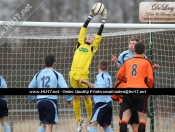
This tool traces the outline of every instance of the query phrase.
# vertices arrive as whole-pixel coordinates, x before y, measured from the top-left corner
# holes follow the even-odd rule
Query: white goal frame
[[[160,29],[158,28],[165,29],[175,29],[175,24],[137,24],[139,23],[135,24],[129,24],[125,23],[127,24],[119,23],[106,23],[105,26],[105,28],[130,28],[130,29],[134,28],[151,29],[151,28],[154,29]],[[27,26],[34,27],[80,27],[85,23],[79,23],[57,22],[27,22],[23,21],[25,22],[15,22],[14,26],[29,27]],[[99,27],[99,24],[101,23],[89,23],[88,27]],[[0,25],[2,26],[6,26],[6,25],[11,22],[9,21],[0,21]]]

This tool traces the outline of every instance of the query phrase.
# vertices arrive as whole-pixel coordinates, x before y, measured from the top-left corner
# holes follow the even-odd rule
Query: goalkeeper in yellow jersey
[[[80,79],[84,79],[87,81],[89,81],[89,76],[88,78],[89,72],[89,67],[91,63],[93,56],[96,52],[101,41],[102,37],[101,35],[104,27],[105,21],[107,16],[107,12],[105,8],[101,14],[102,18],[102,23],[96,36],[89,35],[86,39],[85,41],[85,39],[87,28],[88,25],[91,19],[96,15],[93,11],[92,9],[90,12],[88,18],[85,22],[83,26],[80,30],[79,36],[78,38],[78,42],[76,46],[76,51],[75,51],[72,63],[71,70],[69,74],[70,78],[70,83],[73,88],[87,88],[89,87],[85,84],[79,84]],[[80,110],[81,108],[80,102],[80,98],[78,95],[74,95],[73,101],[73,105],[76,118],[77,128],[77,132],[81,132],[82,126],[84,119],[81,118]],[[88,122],[90,122],[92,114],[92,102],[90,96],[86,95],[84,97],[83,95],[87,114]],[[88,126],[87,129],[89,128]]]

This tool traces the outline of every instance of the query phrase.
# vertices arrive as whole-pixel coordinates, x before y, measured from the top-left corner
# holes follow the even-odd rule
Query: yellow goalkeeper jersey
[[[78,40],[78,44],[79,44],[76,49],[76,51],[75,51],[72,63],[71,70],[78,70],[89,71],[89,67],[91,63],[94,53],[98,50],[98,46],[101,41],[102,37],[100,35],[96,35],[94,39],[93,44],[89,45],[84,42],[85,37],[87,28],[82,27],[80,31],[80,32]]]

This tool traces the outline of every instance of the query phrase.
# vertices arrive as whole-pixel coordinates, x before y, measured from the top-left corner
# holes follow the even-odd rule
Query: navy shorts
[[[139,124],[139,120],[138,113],[135,109],[131,109],[132,114],[131,115],[131,119],[130,117],[129,123],[130,125],[135,124]],[[120,120],[122,120],[123,113],[122,109],[122,105],[120,109],[119,116]],[[120,123],[119,124],[120,126]]]
[[[97,121],[101,127],[102,126],[110,125],[112,120],[112,103],[110,102],[107,103],[101,102],[97,103],[96,103],[93,109],[93,111],[92,115],[91,122]]]
[[[4,99],[0,98],[0,118],[5,117],[3,116],[8,116],[8,112],[7,103]]]
[[[37,103],[38,112],[39,114],[39,118],[41,122],[41,123],[48,124],[54,124],[58,123],[58,111],[57,100],[43,99],[39,99]]]

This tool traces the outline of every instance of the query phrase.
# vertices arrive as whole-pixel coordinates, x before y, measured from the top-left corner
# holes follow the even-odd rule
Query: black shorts
[[[112,120],[112,103],[110,102],[106,103],[100,102],[98,103],[96,103],[93,109],[92,118],[91,117],[91,122],[97,121],[101,127],[102,126],[110,125]]]
[[[1,98],[0,99],[0,118],[5,117],[3,116],[8,116],[8,111],[7,104],[6,100],[5,100]]]
[[[54,124],[58,123],[58,112],[57,101],[55,100],[44,99],[40,99],[39,101],[38,99],[37,105],[39,116],[40,121],[45,124]]]
[[[147,95],[123,95],[122,110],[123,111],[128,110],[126,109],[131,109],[131,110],[133,109],[140,112],[147,113]]]
[[[132,112],[131,118],[130,119],[128,123],[128,124],[132,125],[133,124],[139,124],[139,120],[138,113],[136,110],[131,110]],[[122,105],[120,108],[119,117],[121,121],[122,119],[123,113],[122,109]],[[119,124],[120,126],[120,121]]]

